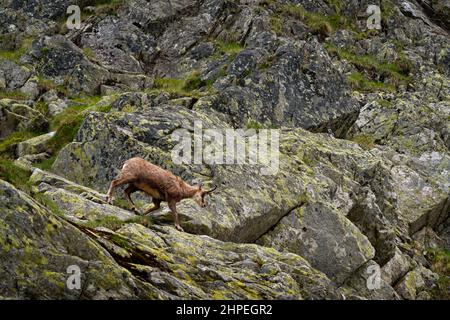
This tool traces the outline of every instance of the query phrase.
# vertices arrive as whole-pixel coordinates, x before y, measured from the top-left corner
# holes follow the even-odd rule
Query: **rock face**
[[[76,228],[52,214],[29,197],[4,181],[0,181],[0,194],[2,206],[1,241],[2,250],[1,259],[3,267],[1,273],[2,284],[0,288],[1,296],[19,299],[47,299],[51,298],[74,299],[78,298],[93,299],[124,298],[140,297],[145,298],[156,298],[161,297],[156,289],[153,293],[149,285],[144,285],[127,271],[119,266],[106,251]],[[67,289],[66,282],[68,275],[67,268],[73,265],[79,266],[86,287],[71,291]]]
[[[448,299],[450,232],[450,49],[448,1],[381,1],[381,30],[368,30],[367,1],[231,1],[227,0],[125,1],[2,1],[0,29],[0,246],[0,298],[124,299]],[[208,206],[201,208],[188,198],[177,205],[184,234],[173,228],[173,216],[165,203],[149,216],[139,216],[129,210],[122,188],[116,189],[114,206],[105,202],[107,189],[127,159],[138,156],[166,169],[193,185],[219,186],[206,200]],[[257,164],[212,162],[205,149],[200,162],[179,163],[173,159],[180,142],[174,133],[183,132],[196,142],[200,135],[209,150],[234,151],[235,147],[215,138],[211,130],[239,130],[247,143],[268,133],[279,135],[274,154],[259,154]],[[79,5],[82,12],[80,29],[69,29],[63,19],[68,5]],[[76,266],[81,270],[81,289],[69,289],[67,267]],[[141,212],[152,202],[149,196],[132,194]],[[237,153],[237,157],[258,155],[255,151]]]
[[[286,250],[297,253],[310,261],[313,266],[327,274],[333,280],[337,283],[342,284],[344,280],[363,264],[370,259],[374,257],[374,250],[368,239],[347,219],[342,215],[321,203],[315,203],[304,208],[295,210],[279,222],[274,230],[262,237],[257,243],[272,246],[279,250]]]
[[[139,298],[192,298],[247,299],[262,298],[266,299],[339,298],[338,290],[325,275],[311,267],[306,260],[297,255],[280,253],[272,249],[246,244],[224,243],[208,237],[200,237],[178,232],[170,227],[154,226],[150,228],[130,222],[115,232],[105,228],[90,230],[88,234],[95,236],[95,241],[72,225],[51,213],[29,197],[4,181],[0,181],[0,195],[2,202],[1,256],[2,266],[0,296],[22,299],[49,298],[78,299]],[[80,267],[82,288],[70,290],[66,285],[70,274],[66,269],[71,266]],[[44,194],[49,197],[67,198],[68,190],[64,197],[46,189]],[[96,204],[81,197],[91,211]],[[114,217],[121,217],[116,209]],[[65,211],[64,214],[70,217],[72,213]],[[46,181],[53,181],[50,176]]]

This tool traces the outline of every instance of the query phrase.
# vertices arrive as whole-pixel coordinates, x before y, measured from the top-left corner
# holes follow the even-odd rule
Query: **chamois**
[[[176,230],[183,231],[180,225],[176,208],[176,204],[183,199],[192,198],[196,201],[199,206],[205,207],[205,196],[216,190],[216,186],[210,190],[203,190],[202,185],[196,186],[192,186],[170,172],[139,157],[134,157],[124,162],[122,169],[117,178],[111,182],[107,195],[107,202],[112,205],[112,194],[115,188],[121,185],[128,184],[128,186],[124,191],[126,197],[130,204],[133,211],[140,214],[130,196],[133,192],[142,191],[152,197],[153,206],[143,213],[148,214],[160,208],[161,201],[166,201],[174,217]]]

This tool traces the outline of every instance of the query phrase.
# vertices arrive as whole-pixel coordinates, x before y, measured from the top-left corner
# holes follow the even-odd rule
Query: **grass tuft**
[[[20,167],[14,164],[13,161],[4,157],[0,157],[0,179],[8,182],[12,184],[17,188],[29,194],[31,190],[31,186],[29,182],[29,177],[31,176],[31,172]]]

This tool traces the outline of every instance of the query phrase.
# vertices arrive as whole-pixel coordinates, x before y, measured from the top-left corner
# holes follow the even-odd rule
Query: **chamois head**
[[[192,198],[200,207],[206,207],[205,197],[206,195],[212,193],[215,189],[216,191],[217,186],[215,186],[210,190],[204,190],[202,185],[201,183],[198,187],[198,189],[195,193]]]

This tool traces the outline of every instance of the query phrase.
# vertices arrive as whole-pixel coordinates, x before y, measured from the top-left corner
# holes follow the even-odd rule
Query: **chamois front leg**
[[[138,190],[134,185],[130,184],[124,191],[126,198],[131,205],[131,210],[135,212],[136,214],[140,214],[139,210],[136,207],[132,199],[131,198],[131,194],[137,191]]]
[[[122,178],[118,177],[120,178],[115,179],[112,181],[108,190],[106,199],[108,203],[112,205],[113,203],[112,198],[112,194],[115,188],[116,188],[121,185],[128,183],[130,183],[134,180],[130,179]]]
[[[175,228],[178,230],[183,232],[184,231],[182,227],[180,226],[179,221],[179,220],[176,208],[176,203],[175,201],[171,201],[168,203],[170,210],[171,210],[174,217],[175,223]]]

